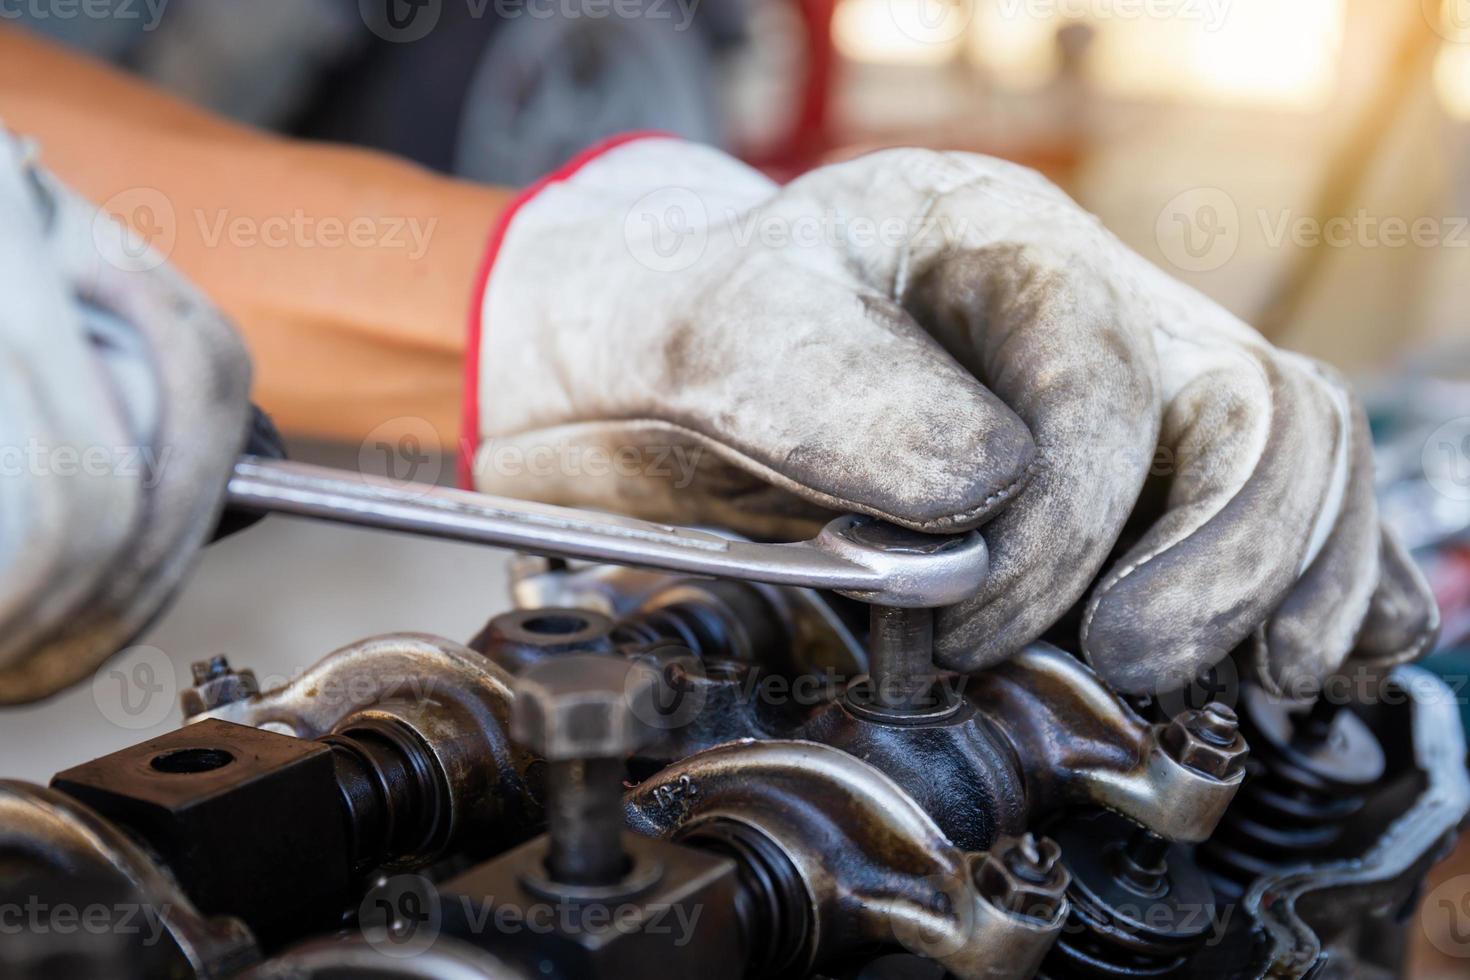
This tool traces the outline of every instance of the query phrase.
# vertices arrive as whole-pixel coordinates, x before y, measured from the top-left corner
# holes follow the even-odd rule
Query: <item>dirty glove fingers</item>
[[[1385,526],[1378,530],[1379,577],[1348,664],[1382,667],[1411,662],[1429,651],[1438,635],[1440,624],[1439,610],[1433,593],[1423,574],[1397,535]]]
[[[1003,506],[1024,482],[1034,449],[1024,424],[890,300],[854,275],[841,256],[815,248],[793,255],[757,247],[737,248],[738,220],[701,228],[704,245],[693,271],[650,268],[646,250],[625,238],[647,227],[632,204],[630,220],[597,221],[558,251],[522,239],[542,234],[532,213],[512,224],[485,298],[481,428],[489,436],[476,453],[474,476],[478,489],[561,503],[610,506],[657,519],[693,520],[702,513],[756,536],[783,537],[790,514],[822,510],[865,512],[915,529],[939,532],[972,527]],[[661,447],[692,453],[702,479],[682,488],[651,485],[646,473],[588,478],[585,465],[537,476],[505,470],[506,451],[537,452],[560,468],[568,436],[591,440],[606,450],[653,464]],[[524,289],[525,282],[546,282],[569,262],[608,285],[589,294],[627,297],[592,309],[556,309],[556,326],[538,326],[542,299]],[[571,210],[580,188],[550,188],[530,204]],[[715,216],[722,213],[714,197],[688,209]],[[493,396],[525,389],[537,394],[521,401]],[[756,481],[768,482],[781,492],[756,491]],[[566,239],[566,230],[548,225],[545,233]],[[657,316],[639,305],[657,298]]]
[[[96,221],[96,209],[57,184],[52,186],[56,212],[51,236],[57,262],[98,349],[94,357],[124,418],[124,433],[115,445],[134,447],[146,462],[137,468],[140,480],[146,477],[139,520],[125,546],[107,557],[106,574],[81,608],[47,634],[24,662],[0,673],[0,702],[20,702],[42,697],[87,675],[148,623],[174,591],[216,522],[230,470],[244,442],[248,421],[249,364],[243,348],[226,321],[193,288],[118,222]]]
[[[748,461],[730,453],[721,443],[684,427],[652,420],[575,423],[496,438],[480,450],[475,479],[481,491],[579,508],[604,509],[657,522],[726,528],[756,539],[799,540],[812,537],[833,514],[762,476]]]
[[[1161,440],[1161,458],[1170,472],[1165,510],[1098,582],[1085,609],[1080,636],[1083,654],[1109,683],[1128,693],[1149,693],[1184,685],[1202,669],[1218,662],[1262,624],[1286,596],[1335,521],[1347,475],[1347,452],[1338,453],[1338,440],[1350,430],[1344,405],[1313,375],[1307,374],[1261,346],[1162,334],[1159,354],[1168,400]]]
[[[75,605],[107,575],[107,563],[91,560],[122,546],[133,530],[141,508],[142,486],[135,476],[112,465],[114,450],[127,444],[127,434],[105,376],[99,369],[64,280],[44,239],[52,201],[37,180],[23,145],[0,132],[0,225],[13,233],[0,236],[0,392],[6,456],[0,496],[0,670],[27,654],[36,639],[70,616]]]
[[[1379,579],[1379,537],[1376,500],[1374,495],[1372,445],[1366,416],[1362,407],[1343,382],[1321,365],[1312,365],[1347,405],[1352,427],[1346,437],[1349,473],[1337,518],[1319,552],[1251,643],[1250,674],[1269,691],[1298,700],[1310,698],[1319,690],[1323,680],[1339,668],[1351,650]]]
[[[725,306],[712,304],[708,316],[722,322],[658,351],[668,361],[660,404],[627,411],[630,420],[575,424],[498,437],[480,455],[476,479],[481,488],[570,504],[608,506],[654,519],[721,524],[760,537],[783,538],[843,511],[858,511],[929,532],[971,527],[1005,504],[1025,479],[1034,450],[1021,421],[890,302],[835,285],[799,280],[796,272],[774,266],[749,282],[751,291],[786,297],[780,302],[754,295]],[[605,468],[601,478],[576,465],[531,480],[505,472],[498,460],[550,456],[559,467],[577,463],[578,454],[566,451],[568,438],[602,447],[602,457],[634,463]],[[741,346],[762,346],[765,357],[741,356]]]
[[[1155,354],[1140,309],[1079,255],[1008,244],[989,246],[939,259],[917,272],[904,304],[965,364],[1025,420],[1037,443],[1037,459],[1031,479],[1013,503],[982,529],[991,553],[991,573],[979,595],[939,614],[939,662],[954,670],[974,670],[995,664],[1040,635],[1080,599],[1106,559],[1142,488],[1157,438],[1159,392]]]

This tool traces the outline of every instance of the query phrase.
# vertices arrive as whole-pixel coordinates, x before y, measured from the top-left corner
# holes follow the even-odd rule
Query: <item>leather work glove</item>
[[[1307,696],[1352,653],[1381,664],[1422,653],[1438,626],[1433,603],[1403,550],[1381,536],[1372,490],[1370,444],[1363,413],[1344,381],[1327,366],[1275,348],[1234,316],[1133,253],[1054,186],[1030,170],[981,156],[910,149],[884,151],[810,172],[782,188],[715,150],[661,137],[613,143],[581,158],[523,197],[494,237],[480,319],[473,327],[468,424],[475,485],[486,491],[620,511],[655,520],[726,525],[766,539],[804,535],[833,511],[859,511],[927,532],[984,527],[993,567],[981,594],[938,615],[937,659],[944,668],[969,672],[1001,662],[1084,601],[1077,640],[1086,659],[1118,690],[1137,693],[1175,689],[1246,642],[1246,663],[1272,689]]]
[[[26,702],[47,696],[86,676],[145,627],[173,592],[218,518],[228,476],[246,437],[249,419],[247,355],[230,326],[208,302],[131,232],[64,188],[36,165],[27,147],[0,127],[0,465],[0,703]]]

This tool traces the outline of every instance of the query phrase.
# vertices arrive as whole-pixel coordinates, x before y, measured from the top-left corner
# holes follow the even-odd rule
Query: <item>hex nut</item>
[[[1177,762],[1203,775],[1219,780],[1227,780],[1243,770],[1249,748],[1238,726],[1238,720],[1233,710],[1217,702],[1213,702],[1200,709],[1188,709],[1179,713],[1163,729],[1160,735],[1160,745]]]
[[[1046,837],[1036,838],[1028,833],[1020,837],[1002,837],[984,854],[978,856],[972,872],[973,879],[981,896],[991,903],[1012,913],[1047,923],[1054,922],[1064,910],[1066,893],[1071,875],[1060,861],[1061,851],[1058,843]]]
[[[617,656],[569,655],[550,658],[529,666],[516,680],[511,734],[520,744],[551,762],[603,758],[621,758],[644,746],[654,733],[647,720],[657,716],[655,698],[658,676],[651,668]]]
[[[229,704],[250,699],[259,693],[259,686],[253,671],[248,669],[239,671],[232,668],[225,656],[216,656],[207,661],[194,662],[191,668],[194,686],[181,692],[180,698],[182,713],[188,719]]]

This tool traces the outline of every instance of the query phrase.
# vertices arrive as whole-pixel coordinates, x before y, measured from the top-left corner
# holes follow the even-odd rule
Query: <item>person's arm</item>
[[[394,418],[426,418],[449,449],[458,436],[466,323],[487,236],[510,193],[443,177],[380,154],[350,148],[290,141],[212,117],[125,75],[11,28],[0,27],[0,122],[39,143],[43,162],[78,191],[111,210],[168,251],[170,259],[232,317],[248,343],[255,365],[255,398],[289,432],[356,441]]]

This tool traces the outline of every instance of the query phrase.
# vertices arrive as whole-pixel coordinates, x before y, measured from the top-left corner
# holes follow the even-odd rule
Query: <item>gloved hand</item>
[[[172,593],[217,520],[228,475],[247,435],[249,364],[243,347],[228,324],[208,302],[131,232],[70,192],[37,166],[31,150],[0,127],[0,438],[0,704],[36,700],[86,676],[146,625]]]
[[[1359,655],[1383,663],[1421,653],[1438,624],[1432,602],[1401,549],[1380,542],[1364,413],[1330,368],[1275,348],[1224,309],[1139,258],[1039,174],[1000,161],[967,154],[892,149],[814,171],[781,188],[715,150],[654,137],[602,148],[525,196],[496,234],[472,357],[469,420],[474,482],[483,490],[664,520],[724,524],[765,538],[803,534],[828,511],[860,511],[928,532],[984,526],[993,568],[981,594],[940,614],[936,656],[946,668],[971,671],[997,663],[1043,633],[1083,597],[1079,647],[1107,681],[1128,693],[1172,689],[1250,640],[1247,662],[1268,685],[1305,695],[1352,652],[1366,617]]]

